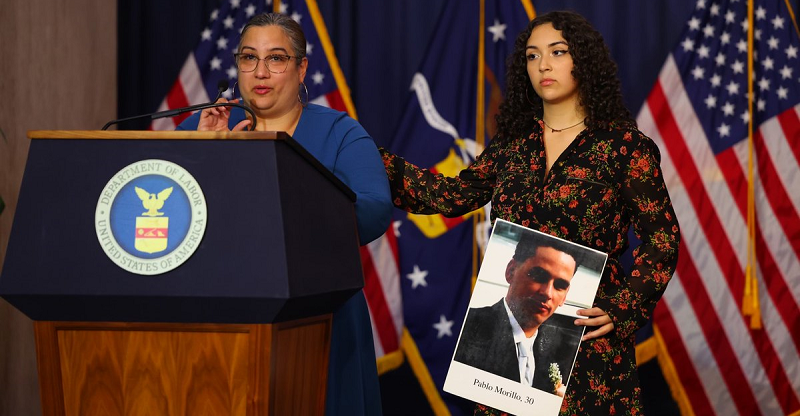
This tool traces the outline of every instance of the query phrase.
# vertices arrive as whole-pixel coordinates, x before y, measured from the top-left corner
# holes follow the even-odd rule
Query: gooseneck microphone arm
[[[252,120],[250,131],[255,131],[257,120],[254,111],[247,106],[237,103],[216,103],[223,92],[228,89],[228,84],[227,80],[221,80],[218,85],[218,92],[217,96],[213,102],[195,105],[169,110],[123,118],[110,121],[103,126],[102,130],[106,130],[112,125],[122,122],[145,118],[149,118],[152,120],[169,117],[173,117],[182,113],[217,107],[236,107],[241,108],[251,116]]]

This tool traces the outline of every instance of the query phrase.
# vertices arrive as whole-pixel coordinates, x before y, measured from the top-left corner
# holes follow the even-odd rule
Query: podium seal
[[[95,211],[95,229],[101,247],[110,260],[129,272],[142,275],[156,275],[170,271],[187,261],[199,246],[205,231],[207,220],[207,207],[203,191],[193,176],[179,165],[165,160],[150,159],[136,162],[124,167],[111,178],[101,192]]]

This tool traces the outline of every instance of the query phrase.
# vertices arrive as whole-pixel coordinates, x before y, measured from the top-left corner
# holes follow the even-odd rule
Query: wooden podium
[[[331,313],[363,286],[352,192],[285,133],[32,131],[30,149],[0,285],[0,296],[34,320],[43,414],[47,415],[323,415],[331,328]],[[204,194],[207,210],[205,233],[189,258],[173,270],[144,276],[121,267],[100,243],[95,210],[104,191],[122,169],[143,160],[169,161],[191,173]]]

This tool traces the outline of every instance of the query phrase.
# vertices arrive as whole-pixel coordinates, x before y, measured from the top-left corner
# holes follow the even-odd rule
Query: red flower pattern
[[[471,166],[452,178],[421,169],[381,148],[396,205],[411,212],[459,216],[492,202],[492,219],[501,218],[608,253],[608,258],[594,305],[608,313],[614,324],[614,331],[603,337],[582,343],[569,382],[560,415],[636,415],[642,413],[635,359],[634,332],[647,322],[675,269],[680,237],[678,224],[659,167],[660,153],[654,142],[636,129],[585,130],[563,151],[545,176],[546,156],[543,140],[543,126],[540,120],[529,136],[506,140],[494,139]],[[633,268],[627,278],[618,260],[628,247],[628,231],[631,226],[642,243],[634,252]],[[475,415],[502,415],[506,414],[483,405],[476,405]]]

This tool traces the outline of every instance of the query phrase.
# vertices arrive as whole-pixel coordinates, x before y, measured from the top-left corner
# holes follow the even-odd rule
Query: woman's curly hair
[[[577,82],[579,103],[583,106],[587,116],[586,124],[591,129],[609,129],[613,125],[635,127],[636,123],[623,103],[620,82],[617,76],[617,68],[600,33],[594,29],[586,19],[577,13],[566,11],[556,11],[540,15],[532,20],[516,39],[513,53],[506,60],[506,93],[496,118],[499,137],[505,139],[513,138],[528,134],[532,129],[536,118],[542,118],[543,105],[542,100],[536,93],[527,72],[526,45],[533,29],[541,24],[551,23],[555,29],[560,30],[568,45],[568,49],[574,64],[572,75]]]

